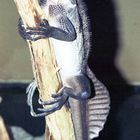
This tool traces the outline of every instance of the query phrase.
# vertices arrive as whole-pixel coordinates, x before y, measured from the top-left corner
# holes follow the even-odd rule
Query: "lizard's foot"
[[[45,106],[50,106],[51,104],[51,107],[45,108],[38,108],[38,112],[39,111],[43,112],[37,115],[40,116],[45,116],[50,114],[56,111],[61,109],[63,105],[67,102],[68,98],[68,95],[64,92],[63,87],[62,90],[61,88],[57,94],[53,94],[52,96],[53,100],[43,101],[40,99],[39,98],[39,102],[41,105],[47,107]]]
[[[38,82],[34,81],[33,82],[28,85],[30,86],[28,86],[26,91],[27,95],[27,104],[28,104],[30,108],[30,112],[32,116],[37,117],[45,116],[50,114],[56,111],[57,110],[61,109],[61,108],[66,102],[68,98],[68,95],[64,93],[63,92],[63,88],[57,93],[59,94],[56,94],[52,95],[53,100],[43,101],[40,99],[39,100],[39,104],[41,104],[43,106],[50,106],[52,107],[44,108],[38,108],[37,110],[42,113],[36,113],[33,108],[33,96],[35,91],[37,87],[37,83]]]
[[[53,100],[43,101],[40,99],[39,98],[39,103],[43,106],[51,105],[51,107],[49,108],[38,108],[38,111],[41,111],[42,113],[37,115],[41,116],[45,116],[50,114],[60,109],[61,109],[61,108],[65,103],[66,107],[70,108],[69,107],[69,104],[66,104],[68,100],[69,97],[79,100],[79,101],[87,99],[89,96],[87,92],[83,92],[78,94],[79,95],[75,95],[73,89],[66,87],[64,87],[60,89],[57,94],[53,94],[52,96]]]
[[[37,114],[34,112],[32,100],[33,98],[33,96],[37,87],[37,82],[35,80],[29,84],[26,90],[27,96],[27,103],[30,108],[30,112],[32,116],[36,116]]]
[[[32,27],[34,28],[30,27],[26,27],[26,29],[21,19],[19,19],[18,28],[20,34],[24,40],[36,41],[36,40],[45,38],[49,37],[49,31],[50,27],[47,20],[44,19],[37,27]]]
[[[45,116],[50,114],[60,109],[66,103],[67,103],[69,97],[73,98],[80,101],[88,99],[90,95],[90,90],[88,81],[86,81],[86,78],[82,76],[71,78],[69,84],[70,82],[70,87],[65,87],[65,86],[60,89],[57,94],[52,95],[53,100],[43,101],[40,99],[39,98],[39,103],[45,108],[40,108],[36,109],[40,112],[38,114],[36,113],[35,112],[33,108],[32,100],[35,90],[37,86],[37,83],[34,81],[28,86],[27,91],[28,95],[27,102],[30,107],[31,115],[35,117]],[[72,87],[74,88],[69,88]]]

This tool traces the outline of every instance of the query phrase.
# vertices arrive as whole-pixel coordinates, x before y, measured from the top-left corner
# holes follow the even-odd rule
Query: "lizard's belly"
[[[83,57],[83,52],[84,54],[83,48],[81,47],[82,45],[76,40],[72,42],[58,41],[60,40],[51,39],[52,41],[51,40],[52,45],[54,48],[55,55],[59,69],[62,80],[66,78],[67,77],[73,76],[81,73],[81,69]]]

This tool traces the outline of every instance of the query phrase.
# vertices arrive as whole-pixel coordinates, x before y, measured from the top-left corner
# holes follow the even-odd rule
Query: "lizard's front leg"
[[[50,114],[60,109],[68,100],[68,98],[73,98],[81,101],[87,99],[90,95],[90,86],[88,78],[87,78],[83,75],[79,75],[77,76],[71,77],[67,79],[66,80],[63,87],[59,90],[57,94],[52,95],[53,100],[44,101],[40,100],[39,101],[40,104],[44,106],[48,106],[48,108],[38,108],[38,111],[42,113],[39,113],[37,115],[33,109],[32,102],[32,97],[35,90],[35,84],[33,83],[30,84],[28,88],[28,104],[30,107],[31,111],[31,115],[35,117],[45,116]]]
[[[25,28],[21,19],[19,19],[18,28],[20,34],[24,40],[36,41],[37,40],[51,37],[59,40],[66,41],[72,41],[76,39],[76,33],[74,28],[72,24],[68,18],[64,18],[66,19],[63,21],[67,26],[66,30],[61,29],[56,27],[50,26],[47,20],[44,19],[38,26],[33,28],[29,27]]]

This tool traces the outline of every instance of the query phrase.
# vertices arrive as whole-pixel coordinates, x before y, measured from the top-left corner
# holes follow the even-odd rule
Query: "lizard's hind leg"
[[[27,103],[30,108],[30,112],[32,116],[37,117],[45,116],[50,114],[60,109],[61,109],[61,108],[66,102],[68,98],[68,95],[67,94],[63,92],[63,88],[59,90],[58,94],[56,95],[57,94],[52,95],[53,100],[43,101],[40,99],[38,100],[40,105],[45,106],[43,107],[50,106],[52,107],[42,108],[38,108],[36,109],[40,112],[38,113],[37,114],[34,110],[33,105],[33,96],[37,87],[37,83],[34,79],[34,81],[30,83],[26,90],[27,96]]]

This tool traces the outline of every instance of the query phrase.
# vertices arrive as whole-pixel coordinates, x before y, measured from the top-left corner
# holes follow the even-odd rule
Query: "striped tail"
[[[110,106],[110,101],[109,94],[106,88],[95,76],[88,67],[87,72],[88,76],[92,79],[92,81],[94,84],[95,92],[95,96],[88,101],[88,122],[89,126],[88,128],[89,134],[89,138],[90,140],[94,138],[99,136],[99,132],[103,129],[105,123],[108,115],[109,114]]]

